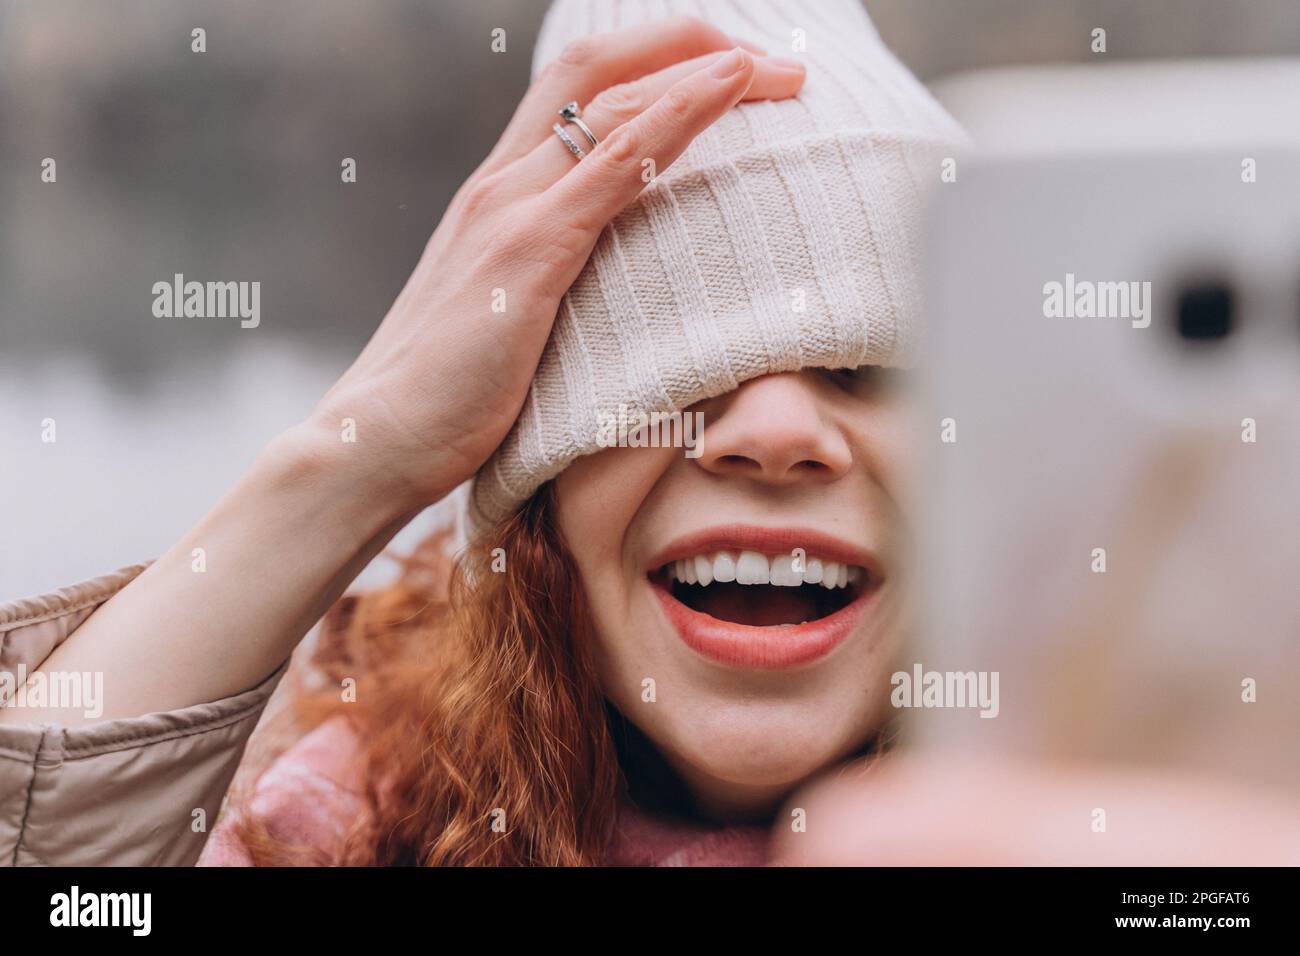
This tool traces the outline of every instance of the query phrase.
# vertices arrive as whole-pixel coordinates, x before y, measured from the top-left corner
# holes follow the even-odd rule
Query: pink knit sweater
[[[316,848],[332,859],[338,858],[347,829],[364,810],[363,787],[357,757],[358,742],[345,720],[335,718],[312,731],[279,757],[261,777],[247,807],[279,839]],[[767,859],[768,831],[758,826],[712,826],[690,821],[651,816],[629,803],[622,804],[605,863],[616,866],[761,866]],[[199,860],[201,866],[251,866],[249,854],[234,832],[234,821],[228,818],[216,827]]]

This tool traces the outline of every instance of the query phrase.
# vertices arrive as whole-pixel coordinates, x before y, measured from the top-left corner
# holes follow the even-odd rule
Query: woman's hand
[[[718,29],[698,20],[684,18],[576,40],[529,90],[497,146],[455,196],[409,280],[362,355],[319,404],[310,425],[320,440],[337,446],[344,418],[356,422],[354,480],[364,489],[373,487],[403,510],[429,504],[472,475],[502,441],[521,408],[561,298],[582,269],[603,227],[647,186],[647,169],[662,173],[696,136],[741,99],[782,98],[795,94],[804,82],[801,64],[752,55]],[[588,104],[582,115],[601,143],[579,163],[552,131],[559,107],[570,100]],[[572,125],[569,130],[585,148],[583,135]]]
[[[738,42],[699,20],[679,19],[577,41],[531,87],[497,146],[454,199],[404,289],[365,350],[304,423],[277,437],[222,501],[151,567],[97,611],[41,664],[41,674],[64,670],[103,673],[106,701],[101,721],[211,701],[248,689],[271,673],[367,563],[413,515],[472,475],[503,439],[521,407],[562,295],[579,273],[605,224],[644,189],[645,160],[662,173],[695,136],[741,99],[793,96],[803,82],[802,67],[732,49]],[[602,143],[578,163],[551,130],[560,105],[573,100],[588,104],[583,117]],[[75,709],[0,708],[0,722],[47,721],[70,726],[91,720]],[[345,418],[355,423],[356,442],[342,442]]]
[[[1295,865],[1300,862],[1300,803],[1285,794],[1253,790],[1223,779],[1132,768],[1086,767],[929,754],[887,757],[856,765],[795,795],[787,810],[803,809],[807,830],[796,833],[786,821],[778,824],[773,837],[777,862],[788,865],[855,866],[1200,866]]]

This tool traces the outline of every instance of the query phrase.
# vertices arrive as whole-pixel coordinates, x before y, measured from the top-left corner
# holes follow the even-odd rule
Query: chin
[[[681,771],[688,767],[697,774],[727,785],[759,789],[791,789],[864,746],[876,725],[873,714],[861,714],[845,720],[854,705],[861,707],[861,693],[838,699],[823,700],[811,705],[789,701],[753,700],[742,702],[702,699],[680,714],[674,714],[668,726],[642,728],[654,743]]]
[[[602,681],[610,698],[686,781],[703,778],[717,786],[763,792],[781,797],[828,768],[860,752],[889,718],[889,664],[898,621],[888,607],[876,608],[883,595],[869,589],[847,589],[827,614],[860,614],[830,653],[778,667],[715,660],[698,652],[673,625],[662,606],[671,585],[655,579],[637,586],[631,617],[603,629],[598,651]],[[749,625],[746,632],[759,632],[760,641],[790,641],[793,628]],[[655,675],[658,698],[653,704],[639,699],[643,676]]]

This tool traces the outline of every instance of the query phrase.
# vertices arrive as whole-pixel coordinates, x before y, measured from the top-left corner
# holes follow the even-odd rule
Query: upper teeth
[[[785,554],[770,557],[759,552],[747,551],[734,552],[722,551],[712,554],[678,559],[668,564],[666,569],[673,580],[691,584],[709,585],[714,582],[735,582],[742,585],[763,584],[794,587],[805,583],[818,584],[831,589],[859,582],[865,573],[862,567],[811,557],[806,558],[798,571],[796,556]]]

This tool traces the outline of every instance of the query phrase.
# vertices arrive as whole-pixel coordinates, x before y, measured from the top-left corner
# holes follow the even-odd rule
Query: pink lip
[[[730,667],[773,670],[793,668],[810,663],[828,655],[852,632],[862,618],[878,589],[867,590],[847,606],[826,617],[804,624],[780,627],[757,627],[720,620],[694,610],[677,600],[662,583],[655,581],[652,585],[673,628],[688,646],[710,660]]]
[[[741,525],[709,529],[678,540],[660,553],[652,564],[650,582],[671,625],[687,646],[711,661],[730,667],[769,670],[789,669],[809,664],[828,655],[854,631],[880,591],[880,568],[874,556],[837,539],[806,529],[767,529]],[[655,574],[662,566],[678,558],[715,550],[752,550],[772,554],[785,553],[799,547],[824,558],[867,567],[871,583],[851,603],[832,614],[805,624],[777,627],[756,627],[721,620],[694,610],[676,599],[665,582]]]

